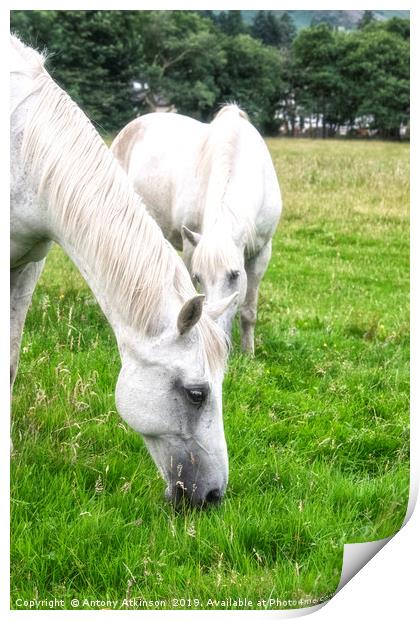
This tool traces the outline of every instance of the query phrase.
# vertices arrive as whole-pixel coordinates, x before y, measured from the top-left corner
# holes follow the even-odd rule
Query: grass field
[[[167,608],[212,608],[208,600],[248,598],[255,609],[262,598],[313,599],[333,594],[340,578],[343,543],[374,540],[395,533],[405,516],[409,479],[409,276],[408,145],[389,143],[271,139],[268,143],[279,175],[285,208],[274,242],[273,257],[261,289],[255,359],[248,359],[238,352],[238,331],[224,384],[224,418],[230,458],[230,481],[225,501],[218,509],[177,513],[163,501],[164,486],[140,438],[117,417],[113,394],[120,363],[114,338],[100,310],[80,276],[58,248],[53,249],[31,305],[25,330],[20,367],[13,398],[12,535],[11,607],[20,607],[16,600],[63,598],[68,608],[72,599],[88,600],[115,599],[122,608],[125,597],[140,606],[142,600],[164,600]]]

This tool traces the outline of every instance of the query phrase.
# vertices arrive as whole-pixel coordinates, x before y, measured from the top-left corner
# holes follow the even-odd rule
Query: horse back
[[[188,218],[187,213],[196,211],[197,178],[195,166],[201,138],[205,131],[206,125],[188,117],[169,113],[152,113],[140,117],[128,124],[116,137],[111,147],[112,152],[126,172],[146,206],[161,228],[165,236],[176,247],[180,248],[182,244],[180,229]]]

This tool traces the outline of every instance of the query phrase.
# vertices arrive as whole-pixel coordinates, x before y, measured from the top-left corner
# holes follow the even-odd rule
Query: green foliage
[[[258,11],[252,24],[251,32],[254,37],[260,40],[265,44],[280,48],[283,47],[289,48],[296,33],[296,29],[290,16],[285,12],[279,17],[272,11]]]
[[[295,69],[296,101],[306,112],[322,115],[324,123],[332,125],[348,122],[352,123],[356,117],[366,116],[374,119],[370,126],[380,129],[386,135],[398,135],[400,124],[408,122],[409,106],[409,34],[408,25],[405,21],[395,18],[384,24],[372,21],[361,29],[346,33],[334,31],[327,24],[320,24],[300,31],[293,44],[293,65]]]
[[[24,332],[20,366],[13,396],[13,453],[11,465],[11,607],[16,608],[16,599],[64,598],[67,609],[73,597],[92,599],[162,598],[173,608],[172,597],[199,597],[204,609],[209,598],[251,598],[254,606],[259,598],[299,599],[332,595],[340,578],[343,543],[376,540],[396,533],[405,516],[409,485],[409,149],[406,144],[270,139],[268,145],[281,182],[285,210],[273,243],[273,256],[261,285],[255,359],[240,354],[237,329],[224,385],[224,420],[230,460],[230,479],[225,501],[215,510],[175,512],[163,499],[164,485],[142,441],[117,415],[113,396],[120,363],[114,337],[84,281],[58,247],[53,249],[34,295]]]
[[[398,20],[393,20],[392,28],[379,26],[375,24],[353,33],[348,37],[344,47],[346,53],[342,56],[340,64],[340,71],[345,89],[348,93],[352,89],[353,104],[359,116],[368,115],[373,117],[372,126],[381,129],[383,133],[388,135],[397,134],[400,123],[407,123],[409,116],[410,86],[409,79],[409,44],[404,27],[399,28]]]
[[[293,43],[294,65],[296,73],[297,99],[307,112],[315,110],[317,114],[322,115],[324,127],[328,121],[336,121],[336,92],[339,81],[339,76],[337,66],[337,49],[335,32],[326,24],[322,23],[301,31]]]
[[[383,24],[382,27],[385,31],[392,33],[399,36],[404,40],[409,41],[410,37],[410,21],[407,19],[403,19],[396,17],[390,19]]]
[[[55,79],[81,106],[87,115],[95,122],[107,131],[123,125],[132,118],[130,80],[137,75],[143,52],[141,42],[134,27],[138,12],[128,11],[11,11],[11,28],[21,36],[25,42],[41,49],[46,48],[51,58],[48,68]]]
[[[288,13],[285,11],[279,20],[280,30],[280,46],[289,48],[291,45],[296,35],[297,29]]]
[[[360,30],[364,28],[368,25],[375,21],[375,16],[373,11],[369,10],[365,10],[362,17],[358,23],[357,26]]]
[[[220,94],[215,77],[224,70],[226,59],[222,47],[222,39],[212,23],[193,12],[181,11],[143,11],[138,14],[137,31],[143,43],[145,68],[143,74],[150,86],[150,98],[156,98],[163,93],[176,106],[179,112],[204,119],[208,118],[220,100]]]
[[[234,36],[247,33],[248,29],[243,20],[242,15],[242,11],[238,10],[231,10],[227,11],[221,11],[216,17],[216,22],[220,29],[223,33],[229,36]]]
[[[255,124],[263,130],[268,131],[273,130],[274,114],[283,88],[282,79],[282,59],[278,51],[271,47],[265,45],[248,35],[239,35],[235,37],[225,37],[223,44],[223,50],[226,56],[226,70],[220,74],[218,81],[220,92],[221,101],[235,101],[246,110]]]
[[[409,104],[409,21],[398,17],[384,21],[377,20],[367,10],[357,30],[345,33],[334,28],[352,11],[309,11],[317,24],[296,33],[291,16],[296,12],[257,11],[250,26],[244,22],[242,11],[69,11],[11,11],[11,27],[28,43],[39,48],[47,48],[51,56],[48,67],[57,81],[64,87],[90,117],[107,132],[119,129],[138,114],[155,110],[159,102],[175,106],[178,111],[205,121],[210,120],[223,102],[233,99],[245,108],[259,129],[268,133],[277,131],[280,121],[279,112],[283,113],[283,123],[293,124],[311,114],[319,117],[325,135],[334,133],[339,124],[353,124],[356,118],[365,117],[384,135],[397,136],[400,124],[408,122]],[[144,86],[136,100],[133,81]]]

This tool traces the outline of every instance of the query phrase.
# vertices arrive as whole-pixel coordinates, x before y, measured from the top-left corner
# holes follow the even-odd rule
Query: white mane
[[[209,133],[201,149],[198,165],[198,175],[207,181],[201,206],[203,236],[194,253],[193,257],[192,268],[198,271],[207,265],[210,271],[215,271],[219,266],[233,269],[238,268],[238,255],[232,240],[232,231],[239,226],[244,228],[246,237],[245,241],[248,248],[253,248],[255,235],[253,221],[247,214],[236,209],[226,199],[227,190],[237,164],[241,129],[243,121],[249,121],[248,115],[235,104],[224,105],[209,125]]]
[[[76,248],[83,248],[105,282],[113,302],[128,321],[146,335],[154,335],[163,330],[162,312],[169,289],[177,291],[181,304],[196,293],[184,264],[163,236],[158,226],[148,214],[125,174],[85,115],[71,99],[52,79],[44,68],[44,57],[24,45],[16,39],[12,39],[14,46],[22,55],[22,66],[27,66],[26,75],[34,80],[32,91],[38,95],[28,116],[23,141],[23,157],[33,178],[38,180],[38,192],[47,203],[51,216],[58,220]],[[226,343],[221,331],[205,313],[196,326],[210,370],[215,372],[221,368],[226,356]]]
[[[191,261],[191,269],[192,273],[201,273],[205,271],[210,274],[216,274],[219,269],[223,268],[231,270],[236,270],[241,268],[238,251],[229,232],[221,225],[217,224],[202,235],[200,240],[193,253]]]

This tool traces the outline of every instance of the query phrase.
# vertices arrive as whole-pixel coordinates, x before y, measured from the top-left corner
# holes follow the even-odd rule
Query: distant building
[[[146,106],[150,112],[167,112],[174,113],[178,111],[175,106],[164,93],[153,93],[150,89],[149,85],[147,81],[133,80],[131,83],[131,88],[132,94],[131,98],[137,112],[140,112],[140,107]]]
[[[399,135],[401,139],[409,139],[410,137],[410,126],[409,124],[405,125],[402,122],[400,125],[399,131]]]

